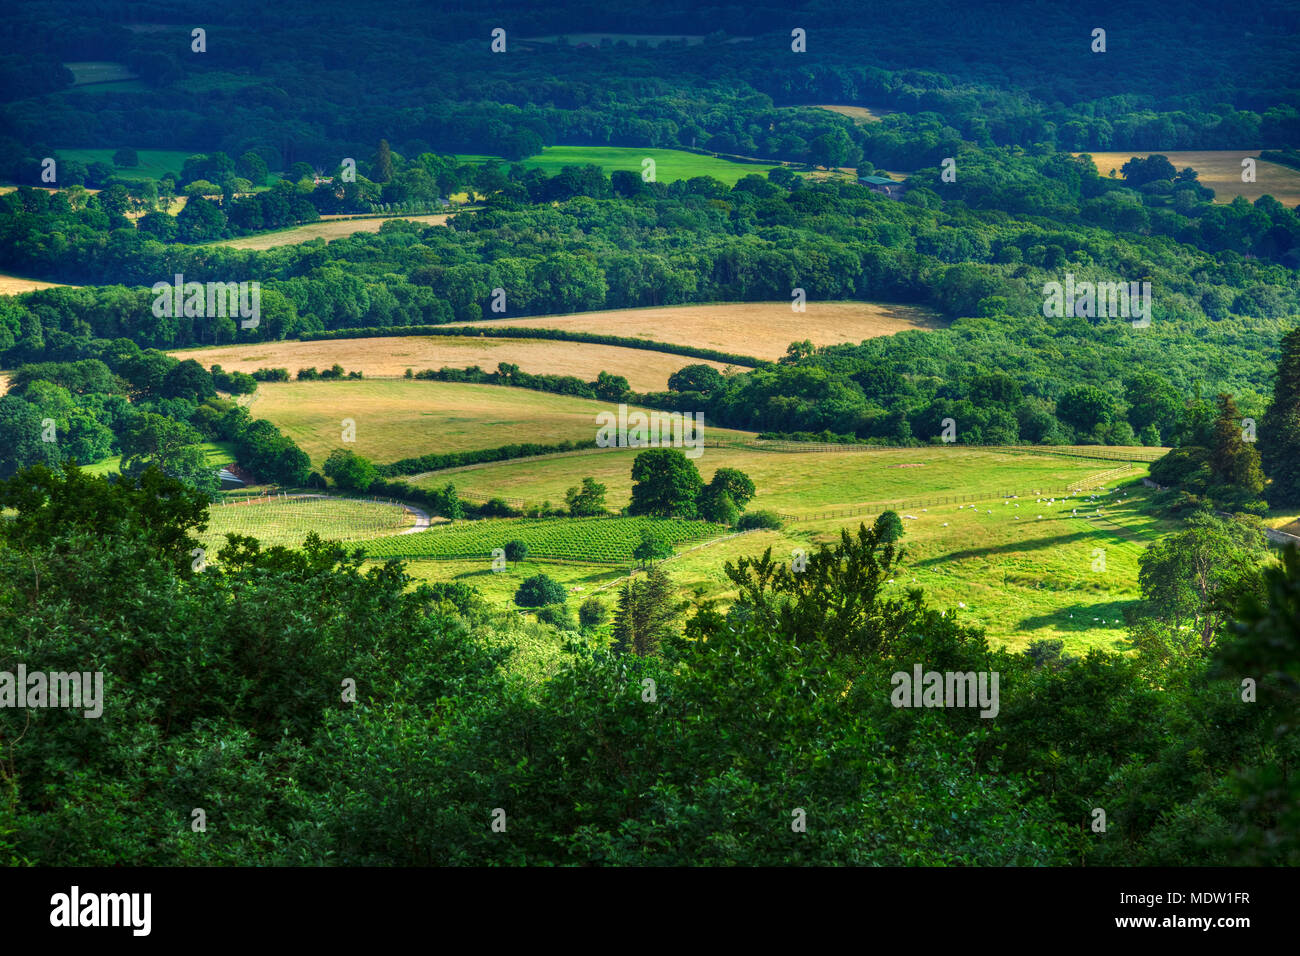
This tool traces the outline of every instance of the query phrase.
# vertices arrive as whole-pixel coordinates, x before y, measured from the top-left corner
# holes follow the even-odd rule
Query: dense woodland
[[[132,6],[133,22],[184,25],[174,32],[132,31],[123,26],[117,3],[55,3],[20,11],[0,26],[0,65],[19,99],[4,107],[2,127],[13,131],[0,160],[0,176],[31,170],[46,144],[91,142],[238,154],[263,149],[273,169],[303,161],[328,167],[386,137],[402,152],[490,153],[516,159],[551,144],[693,147],[764,158],[816,160],[839,149],[861,150],[878,166],[909,169],[939,161],[962,139],[982,145],[1047,143],[1070,149],[1254,148],[1291,146],[1300,140],[1300,81],[1290,42],[1296,11],[1282,0],[1237,7],[1140,5],[1117,16],[1103,7],[906,1],[874,7],[845,2],[704,7],[682,0],[656,5],[652,15],[632,1],[590,4],[579,19],[583,30],[645,34],[652,19],[658,31],[708,36],[696,46],[556,48],[524,39],[561,33],[553,24],[576,22],[562,4],[515,2],[432,11],[413,1],[358,13],[349,4],[288,2],[268,12],[249,0],[213,7],[193,0]],[[122,60],[141,78],[139,91],[78,92],[60,61]],[[784,109],[807,103],[862,103],[901,112],[867,129],[818,111]],[[208,29],[206,53],[190,52],[190,25]],[[790,31],[808,30],[808,54],[792,56]],[[490,30],[507,29],[507,55],[490,52]],[[1105,56],[1089,50],[1094,27],[1108,29]],[[346,23],[346,44],[319,23]]]
[[[17,657],[73,670],[92,661],[111,676],[112,719],[86,720],[65,711],[0,710],[0,741],[24,740],[0,761],[0,864],[538,864],[1187,865],[1300,863],[1294,721],[1300,638],[1300,558],[1266,568],[1246,558],[1220,564],[1206,593],[1183,592],[1188,563],[1217,553],[1260,554],[1258,533],[1205,514],[1143,568],[1150,578],[1138,654],[1064,655],[1059,641],[1033,645],[1030,655],[991,650],[979,632],[927,605],[920,591],[889,598],[882,582],[905,564],[906,546],[867,526],[813,556],[803,575],[763,558],[727,567],[743,597],[727,614],[699,606],[682,622],[661,615],[646,634],[654,654],[594,650],[576,636],[558,671],[532,676],[509,670],[510,645],[530,626],[484,608],[464,585],[411,587],[398,562],[364,571],[342,549],[312,541],[300,552],[234,540],[216,568],[193,572],[189,532],[205,518],[203,496],[150,470],[140,486],[39,468],[0,485],[0,503],[18,510],[0,529],[0,631]],[[890,673],[926,669],[1001,673],[999,719],[983,721],[973,709],[898,709],[890,705]],[[1172,640],[1189,617],[1210,639]],[[207,833],[191,833],[190,808],[206,809]],[[508,840],[488,827],[498,807],[506,812]],[[1110,820],[1105,834],[1089,828],[1099,806]],[[808,815],[806,834],[789,826],[796,807]],[[1242,677],[1258,681],[1256,700],[1247,703]],[[355,703],[340,693],[347,679],[357,682]]]

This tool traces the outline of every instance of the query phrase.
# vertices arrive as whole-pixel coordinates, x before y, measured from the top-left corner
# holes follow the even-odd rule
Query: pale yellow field
[[[59,287],[66,285],[62,283],[55,283],[23,278],[7,274],[0,274],[0,295],[14,295],[44,289]]]
[[[1145,158],[1154,154],[1165,155],[1178,171],[1189,166],[1197,171],[1200,183],[1216,190],[1215,203],[1229,203],[1239,194],[1252,202],[1263,195],[1270,195],[1290,208],[1300,202],[1300,171],[1263,160],[1256,163],[1256,183],[1241,182],[1243,157],[1259,157],[1260,150],[1251,150],[1121,151],[1089,153],[1100,175],[1107,179],[1112,168],[1120,178],[1122,166],[1132,157]]]
[[[708,364],[722,371],[725,365],[662,352],[558,341],[469,337],[405,336],[318,341],[289,341],[226,346],[171,352],[176,358],[197,360],[205,368],[218,363],[227,371],[250,372],[260,368],[287,368],[292,376],[303,367],[329,368],[336,363],[367,376],[400,376],[409,368],[417,372],[426,369],[479,367],[491,372],[502,362],[517,364],[523,371],[533,374],[573,375],[592,382],[601,371],[626,376],[633,391],[666,391],[668,376],[689,364]]]
[[[814,108],[826,110],[846,116],[858,123],[880,122],[880,119],[894,111],[883,108],[874,108],[852,105],[837,105],[813,104]]]
[[[0,372],[0,396],[6,393],[9,385],[10,380],[9,373],[5,372]]]
[[[0,195],[16,191],[19,187],[15,185],[0,185]],[[60,190],[55,187],[33,186],[29,188],[41,189],[49,193],[53,193]],[[89,194],[96,194],[102,190],[94,188],[85,188],[85,192]]]
[[[672,306],[496,320],[465,324],[466,329],[489,322],[513,327],[562,329],[617,335],[715,349],[772,360],[782,357],[790,343],[807,339],[818,345],[853,343],[910,329],[930,330],[944,326],[937,314],[919,307],[863,302],[807,302],[804,313],[793,313],[791,302],[767,302]]]
[[[130,71],[124,64],[110,61],[78,61],[63,63],[74,75],[74,85],[131,80],[136,79],[137,75]]]
[[[279,246],[302,243],[317,238],[322,238],[328,241],[359,233],[377,233],[384,222],[394,219],[401,219],[429,225],[442,225],[446,223],[449,214],[438,214],[343,220],[337,219],[312,223],[275,232],[219,241],[211,244],[243,249],[263,250]]]

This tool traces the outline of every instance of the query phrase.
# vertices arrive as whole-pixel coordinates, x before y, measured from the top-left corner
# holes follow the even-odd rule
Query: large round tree
[[[668,448],[656,448],[637,454],[632,469],[633,488],[628,513],[635,515],[693,518],[697,516],[697,499],[703,487],[703,481],[695,465],[680,450]]]

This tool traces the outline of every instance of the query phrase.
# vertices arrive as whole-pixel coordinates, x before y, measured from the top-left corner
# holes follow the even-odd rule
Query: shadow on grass
[[[1005,554],[1037,550],[1065,545],[1082,541],[1095,541],[1098,535],[1094,532],[1077,532],[1072,533],[1019,541],[981,548],[974,548],[951,552],[915,563],[910,566],[917,568],[929,567],[954,561]]]
[[[1077,632],[1081,634],[1094,629],[1125,627],[1124,611],[1135,606],[1138,602],[1134,600],[1127,600],[1088,604],[1071,604],[1047,614],[1035,615],[1023,618],[1017,622],[1017,630],[1030,631],[1049,627],[1064,632]],[[1130,647],[1127,638],[1118,638],[1110,643],[1115,651],[1127,651]]]

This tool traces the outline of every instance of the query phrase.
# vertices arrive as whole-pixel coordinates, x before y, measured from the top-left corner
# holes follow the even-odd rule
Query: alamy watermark
[[[173,283],[158,281],[151,289],[156,295],[152,308],[153,315],[158,318],[189,317],[207,318],[226,317],[242,319],[240,327],[244,329],[257,328],[260,322],[260,281],[224,282],[184,282],[183,274],[176,274]]]
[[[999,672],[923,672],[921,664],[915,664],[912,675],[900,670],[891,676],[891,702],[894,707],[980,707],[981,718],[995,718],[999,711]]]
[[[596,444],[600,448],[615,447],[671,447],[684,448],[686,457],[696,459],[703,453],[702,436],[704,417],[703,412],[644,412],[636,410],[629,414],[627,405],[619,403],[617,416],[610,411],[600,412],[596,417],[597,431]]]
[[[19,664],[16,672],[0,671],[0,708],[43,708],[84,709],[84,718],[99,718],[103,711],[103,672],[28,672],[25,664]]]
[[[1064,284],[1053,281],[1045,283],[1043,290],[1044,298],[1043,313],[1045,317],[1058,318],[1069,316],[1077,317],[1134,318],[1133,328],[1145,328],[1150,326],[1152,297],[1151,282],[1081,282],[1076,284],[1072,273],[1066,273]]]

